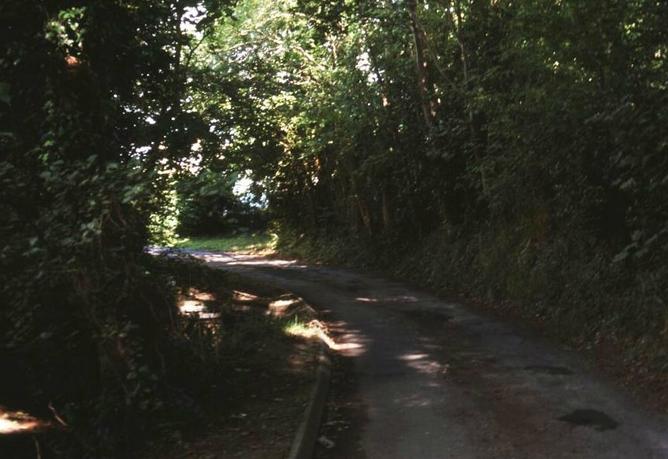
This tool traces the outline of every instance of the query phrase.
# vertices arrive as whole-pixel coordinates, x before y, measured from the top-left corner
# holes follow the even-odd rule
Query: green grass
[[[309,338],[317,336],[317,329],[310,327],[308,323],[305,322],[297,317],[294,317],[284,322],[283,328],[283,332],[288,335],[293,336],[299,336],[305,338]]]
[[[177,248],[186,248],[196,250],[203,250],[233,252],[247,252],[272,251],[276,245],[277,235],[270,233],[251,233],[228,236],[208,237],[194,237],[181,239],[173,246]]]

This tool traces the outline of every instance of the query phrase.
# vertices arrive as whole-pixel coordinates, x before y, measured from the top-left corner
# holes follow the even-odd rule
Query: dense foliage
[[[0,388],[13,402],[45,412],[50,404],[77,432],[77,444],[53,448],[97,457],[123,454],[153,414],[194,403],[175,366],[191,360],[173,321],[173,278],[143,254],[145,244],[174,232],[205,234],[263,225],[266,215],[256,210],[266,199],[286,242],[298,242],[333,257],[390,265],[438,288],[516,301],[527,315],[544,319],[591,343],[609,339],[636,353],[649,352],[655,369],[668,370],[668,200],[668,87],[668,3],[657,0],[282,0],[147,0],[38,1],[10,0],[0,3],[0,266],[3,306],[0,312],[1,356],[6,365]],[[233,189],[241,177],[252,179],[248,199],[241,199]]]
[[[547,320],[590,342],[624,340],[630,349],[651,348],[659,368],[666,366],[668,206],[664,198],[668,184],[667,84],[668,4],[655,0],[613,1],[550,0],[518,1],[461,0],[381,1],[347,0],[273,2],[250,0],[238,3],[234,18],[218,26],[201,57],[219,75],[235,75],[236,83],[227,98],[245,108],[229,118],[234,126],[228,155],[254,153],[245,163],[268,188],[270,207],[282,223],[284,241],[299,237],[318,241],[312,247],[340,258],[351,247],[353,256],[392,265],[438,287],[519,302],[527,315]]]
[[[149,237],[149,227],[164,206],[171,179],[189,153],[197,134],[208,129],[199,116],[183,108],[188,69],[183,55],[192,50],[194,38],[184,30],[198,1],[42,1],[16,0],[0,4],[0,216],[2,305],[0,322],[3,404],[53,419],[55,414],[74,433],[65,440],[56,439],[46,450],[64,457],[123,457],[163,413],[189,413],[195,402],[179,371],[197,375],[196,360],[176,328],[173,277],[158,269],[143,251]],[[207,17],[198,16],[197,28],[204,30],[224,11],[221,2],[207,1]]]
[[[235,189],[238,184],[243,182],[238,172],[230,172],[231,169],[221,169],[213,166],[209,166],[191,174],[182,174],[175,184],[176,197],[175,212],[178,223],[175,229],[179,236],[224,235],[230,235],[238,232],[261,231],[267,230],[268,218],[267,212],[262,203],[254,202],[253,195],[249,196]]]

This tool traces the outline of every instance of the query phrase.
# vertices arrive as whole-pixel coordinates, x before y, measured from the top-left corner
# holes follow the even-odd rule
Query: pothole
[[[557,419],[563,422],[566,422],[573,425],[591,427],[598,431],[603,431],[616,429],[619,425],[619,423],[606,414],[600,411],[591,409],[578,409]]]

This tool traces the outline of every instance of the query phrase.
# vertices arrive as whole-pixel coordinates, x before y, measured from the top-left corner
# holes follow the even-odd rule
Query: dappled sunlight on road
[[[393,296],[371,297],[356,297],[354,301],[365,303],[405,303],[409,304],[412,303],[416,303],[420,300],[417,297],[409,295],[400,295],[398,296]]]
[[[358,357],[366,353],[371,342],[369,338],[362,334],[360,330],[349,328],[349,324],[343,321],[337,321],[329,324],[327,331],[320,330],[319,337],[328,347],[331,350],[338,352],[347,357]]]
[[[443,375],[447,373],[448,366],[441,364],[433,359],[429,359],[426,354],[421,354],[422,357],[411,359],[413,360],[405,360],[405,357],[401,356],[398,358],[405,362],[406,366],[414,370],[419,373],[427,375]]]
[[[199,250],[180,248],[174,248],[151,246],[144,250],[151,255],[162,255],[170,258],[189,257],[193,257],[208,263],[218,263],[230,266],[269,267],[287,267],[301,269],[305,269],[306,265],[300,264],[295,260],[270,259],[261,255],[247,254],[243,254],[231,252],[219,252],[204,250]]]
[[[423,353],[407,353],[409,354],[405,354],[398,357],[399,359],[400,360],[408,362],[418,360],[422,360],[428,357],[428,355]]]
[[[258,266],[281,267],[287,267],[301,269],[305,269],[307,266],[298,264],[296,260],[272,260],[262,259],[258,257],[249,257],[249,259],[243,259],[235,258],[234,261],[230,261],[224,262],[228,265],[233,266]],[[205,256],[204,260],[209,261]]]
[[[318,335],[323,342],[327,345],[329,349],[336,351],[346,351],[346,355],[351,356],[358,356],[364,353],[365,349],[364,345],[358,342],[349,341],[344,343],[337,343],[324,332],[320,331]]]
[[[354,299],[356,301],[364,303],[376,303],[380,301],[380,300],[376,298],[358,297]]]
[[[505,325],[485,318],[460,306],[382,279],[320,266],[308,267],[291,260],[272,260],[253,255],[191,253],[214,266],[265,283],[295,292],[320,310],[316,334],[331,351],[341,357],[342,367],[351,368],[351,379],[367,412],[363,434],[364,444],[373,457],[440,457],[441,451],[452,451],[452,457],[508,457],[515,450],[514,440],[524,441],[523,449],[540,458],[544,445],[557,444],[572,428],[557,419],[578,407],[579,394],[584,390],[597,410],[619,419],[626,417],[624,425],[632,425],[620,405],[598,395],[605,390],[593,382],[559,374],[553,368],[572,366],[566,357],[548,357],[539,343],[527,347],[527,338]],[[658,435],[650,440],[652,447],[665,448],[664,429],[643,428],[642,420],[635,419],[643,435]],[[595,434],[579,430],[580,448],[604,448]],[[291,302],[282,298],[273,304],[278,311],[289,307]],[[636,446],[620,441],[623,452],[633,451]],[[567,377],[574,381],[563,385]]]

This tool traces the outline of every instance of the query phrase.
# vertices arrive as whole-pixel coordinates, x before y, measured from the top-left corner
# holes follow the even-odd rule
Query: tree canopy
[[[286,242],[306,238],[336,252],[408,268],[437,286],[525,302],[530,314],[586,324],[580,332],[595,335],[625,328],[630,339],[665,348],[668,239],[668,63],[668,3],[657,0],[201,0],[122,0],[63,1],[9,0],[0,4],[0,267],[4,306],[0,311],[1,355],[15,363],[15,375],[0,384],[37,405],[62,404],[71,419],[97,418],[82,442],[84,456],[94,450],[114,455],[131,414],[163,409],[171,389],[165,348],[187,360],[172,333],[173,298],[164,293],[168,282],[143,254],[146,244],[163,241],[174,228],[194,234],[228,230],[233,223],[265,221],[251,209],[266,205]],[[254,208],[231,192],[240,177],[249,178]]]

